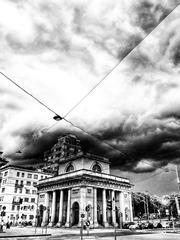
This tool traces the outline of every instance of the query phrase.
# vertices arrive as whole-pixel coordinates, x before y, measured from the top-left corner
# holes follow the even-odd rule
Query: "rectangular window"
[[[28,210],[28,206],[24,206],[24,210]]]
[[[7,170],[4,174],[4,176],[7,176],[8,172]]]
[[[31,198],[31,202],[35,202],[35,198]]]
[[[15,205],[12,205],[12,211],[16,210],[15,209]]]
[[[15,186],[14,193],[17,193],[17,188]]]
[[[34,219],[34,215],[29,215],[29,220],[33,220]]]
[[[0,197],[0,202],[2,202],[4,198],[4,196]]]
[[[45,196],[45,194],[40,194],[39,196],[40,198],[44,198]]]
[[[5,192],[5,188],[2,188],[2,193]]]
[[[29,181],[27,181],[26,185],[29,186],[31,186],[31,182]]]
[[[28,173],[27,178],[32,178],[32,174]]]
[[[19,193],[22,193],[22,188],[20,188],[19,191]]]
[[[26,194],[30,194],[30,189],[26,189]]]
[[[5,181],[4,179],[2,183],[5,184],[7,183],[7,179],[5,179]]]
[[[20,175],[20,172],[17,172],[17,177],[21,176]]]
[[[10,216],[10,220],[13,220],[14,216],[12,213]]]
[[[23,185],[23,180],[21,180],[20,185]]]
[[[32,190],[32,194],[36,194],[36,190]]]
[[[89,187],[87,190],[87,193],[91,193],[91,189]]]
[[[17,211],[19,211],[20,210],[20,206],[18,204],[17,206]]]
[[[24,173],[22,171],[21,177],[24,177]]]
[[[38,175],[36,173],[34,176],[34,179],[38,179]]]
[[[17,185],[19,182],[17,179],[15,183]]]
[[[24,202],[29,202],[29,198],[24,198]]]
[[[36,187],[37,186],[37,182],[33,182],[33,186]]]
[[[43,179],[43,176],[41,174],[41,179]]]

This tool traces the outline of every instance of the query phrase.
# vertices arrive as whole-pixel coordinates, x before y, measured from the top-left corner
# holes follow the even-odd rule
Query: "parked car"
[[[132,223],[129,227],[130,230],[133,230],[140,229],[139,224],[137,223]]]
[[[173,224],[172,223],[171,221],[166,221],[162,222],[162,227],[165,228],[171,228]]]
[[[162,228],[162,225],[159,221],[157,224],[157,228]]]
[[[179,228],[180,226],[180,222],[178,221],[177,220],[174,224],[174,227]]]
[[[123,224],[123,228],[128,229],[129,229],[129,226],[135,223],[133,222],[127,222]]]
[[[148,227],[148,222],[144,222],[142,223],[141,224],[141,228],[143,229],[147,229]]]

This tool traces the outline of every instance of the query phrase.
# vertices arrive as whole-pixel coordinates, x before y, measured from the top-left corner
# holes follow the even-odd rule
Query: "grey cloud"
[[[119,125],[117,122],[116,126],[108,127],[105,129],[100,129],[93,133],[99,140],[99,141],[95,138],[89,136],[78,131],[68,131],[64,129],[59,129],[58,131],[49,133],[42,135],[36,130],[28,129],[17,132],[14,134],[21,136],[24,145],[21,156],[16,154],[8,156],[14,159],[13,161],[22,160],[23,165],[26,160],[33,163],[42,162],[44,152],[52,147],[57,141],[57,137],[69,133],[75,133],[81,141],[83,151],[101,155],[109,158],[113,166],[122,170],[136,172],[144,172],[153,171],[158,167],[162,167],[177,160],[179,158],[180,150],[180,127],[174,128],[168,124],[166,120],[152,119],[152,121],[146,121],[141,125],[136,118],[130,117],[131,120],[124,119]],[[152,159],[151,167],[143,168],[137,168],[138,163],[142,162],[145,159]],[[114,147],[109,147],[106,143],[110,144]]]
[[[171,10],[173,8],[179,4],[179,1],[175,1],[172,3],[168,2],[170,3],[168,5],[163,3],[163,1],[159,2],[160,1],[155,2],[148,0],[150,1],[141,0],[135,5],[134,10],[135,18],[132,18],[135,25],[137,25],[141,27],[144,31],[148,33],[152,31],[169,13]]]

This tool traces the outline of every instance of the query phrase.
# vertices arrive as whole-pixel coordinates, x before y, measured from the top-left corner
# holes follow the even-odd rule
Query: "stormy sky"
[[[64,1],[50,0],[46,1],[40,0],[33,1],[27,0],[2,0],[0,10],[0,71],[6,74],[56,112],[63,116],[126,55],[136,46],[138,45],[121,63],[106,80],[101,83],[84,101],[67,116],[68,120],[92,134],[97,138],[90,137],[65,121],[61,121],[54,126],[53,114],[35,101],[15,86],[0,74],[0,150],[4,152],[4,157],[15,163],[26,165],[42,161],[43,152],[52,146],[56,141],[58,136],[74,132],[82,141],[83,150],[103,155],[110,158],[114,173],[132,177],[133,181],[137,182],[137,189],[145,189],[145,184],[152,190],[151,181],[155,179],[162,183],[164,189],[167,184],[173,187],[165,192],[176,191],[174,172],[166,174],[162,168],[174,169],[174,164],[180,163],[180,85],[179,81],[180,65],[180,6],[166,18],[173,8],[179,4],[180,0],[128,0],[101,0],[97,1],[77,0]],[[156,191],[164,192],[159,187]],[[146,183],[142,183],[143,179],[147,179]],[[106,143],[114,147],[108,147]],[[17,152],[21,150],[21,154]]]

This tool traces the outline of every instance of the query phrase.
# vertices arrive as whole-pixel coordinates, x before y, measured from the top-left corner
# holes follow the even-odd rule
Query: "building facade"
[[[58,139],[58,142],[64,143],[58,151],[64,150],[68,148],[72,150],[70,154],[62,154],[58,152],[59,155],[54,158],[56,162],[56,176],[46,179],[40,180],[38,185],[39,205],[45,206],[44,208],[42,226],[48,225],[61,227],[62,226],[68,227],[81,225],[81,221],[89,221],[91,227],[95,227],[102,226],[106,227],[111,226],[120,226],[122,223],[132,221],[133,219],[132,209],[131,190],[132,185],[128,179],[112,175],[110,167],[110,163],[108,159],[103,157],[87,153],[86,154],[81,151],[80,144],[76,137],[71,135]],[[56,147],[54,147],[50,156],[46,156],[47,160],[53,160],[52,153],[55,155]]]
[[[45,173],[24,168],[20,167],[12,166],[1,167],[0,172],[1,183],[0,188],[0,212],[2,213],[4,208],[5,216],[3,216],[3,220],[6,222],[8,221],[14,224],[21,222],[30,222],[33,224],[35,220],[37,205],[37,184],[38,180],[47,178],[51,175]]]

